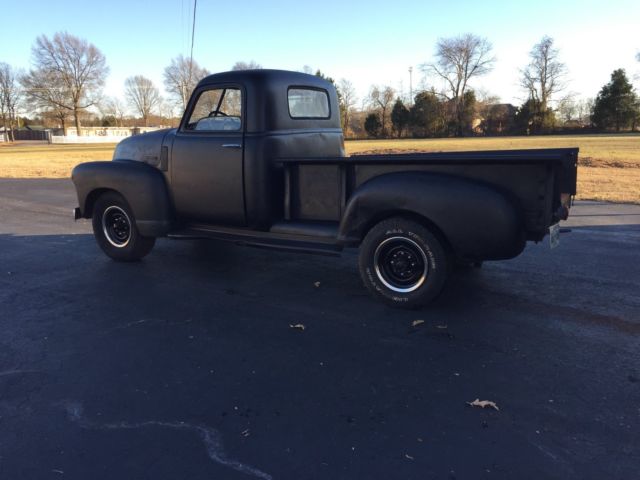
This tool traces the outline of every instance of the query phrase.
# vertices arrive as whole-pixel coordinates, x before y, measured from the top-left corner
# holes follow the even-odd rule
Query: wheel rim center
[[[378,277],[383,284],[394,291],[401,293],[407,293],[415,290],[423,284],[428,274],[428,264],[425,252],[415,241],[405,237],[392,237],[382,242],[375,251],[374,259],[376,272]]]
[[[115,206],[110,206],[103,212],[102,223],[103,231],[107,240],[114,246],[120,248],[124,247],[129,243],[131,234],[131,223],[129,218],[125,211],[119,207]]]

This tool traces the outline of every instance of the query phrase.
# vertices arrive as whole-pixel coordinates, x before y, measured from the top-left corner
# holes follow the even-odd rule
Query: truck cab
[[[114,159],[146,161],[163,172],[167,185],[171,186],[173,210],[182,223],[200,223],[262,229],[266,230],[276,221],[283,218],[284,198],[284,179],[282,166],[275,159],[305,157],[310,153],[322,157],[344,157],[344,144],[337,95],[332,84],[321,78],[301,73],[272,70],[252,70],[211,75],[200,82],[193,93],[178,128],[164,133],[161,152],[155,141],[150,142],[148,151],[141,151],[139,138],[132,137],[120,143],[114,153]]]

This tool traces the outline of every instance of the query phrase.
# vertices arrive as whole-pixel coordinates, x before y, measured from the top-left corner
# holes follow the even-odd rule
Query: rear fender
[[[165,235],[171,227],[173,215],[167,187],[163,174],[155,168],[141,162],[129,161],[112,161],[110,162],[88,162],[77,165],[72,171],[72,180],[76,188],[80,211],[80,216],[84,218],[91,218],[93,211],[93,206],[100,194],[106,191],[115,191],[119,193],[126,199],[136,219],[136,224],[141,235],[157,237]]]
[[[390,216],[406,214],[423,218],[426,224],[437,229],[458,257],[481,260],[513,258],[523,251],[525,244],[524,229],[520,212],[515,200],[509,199],[508,195],[487,184],[454,176],[421,172],[399,172],[374,177],[357,188],[347,203],[339,231],[339,239],[348,244],[359,243],[370,228],[379,221]]]

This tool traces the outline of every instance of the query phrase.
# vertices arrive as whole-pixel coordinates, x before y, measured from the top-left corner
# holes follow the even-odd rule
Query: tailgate
[[[566,149],[560,161],[559,168],[557,172],[554,191],[554,209],[553,222],[554,224],[561,220],[566,220],[569,215],[572,199],[577,193],[577,169],[579,148]]]

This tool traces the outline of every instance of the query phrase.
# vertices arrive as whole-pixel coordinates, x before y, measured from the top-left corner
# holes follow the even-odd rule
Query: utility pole
[[[410,84],[409,88],[410,92],[409,104],[411,105],[413,102],[412,83],[412,74],[413,68],[411,65],[408,70],[410,79]]]

